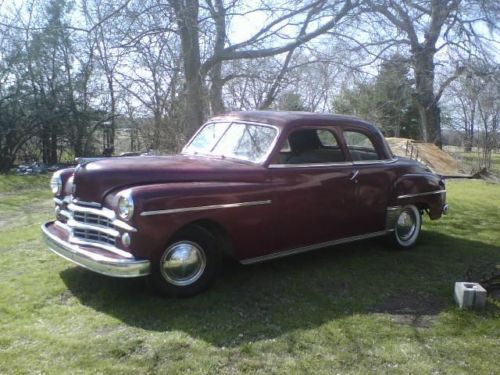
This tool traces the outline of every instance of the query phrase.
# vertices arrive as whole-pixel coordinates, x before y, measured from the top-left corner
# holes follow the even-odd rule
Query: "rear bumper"
[[[110,276],[126,278],[144,276],[150,274],[150,264],[149,260],[119,257],[116,254],[108,253],[100,249],[84,246],[86,247],[76,245],[62,239],[57,235],[57,231],[51,230],[55,226],[54,222],[49,222],[41,226],[44,240],[50,250],[65,259],[94,272]]]

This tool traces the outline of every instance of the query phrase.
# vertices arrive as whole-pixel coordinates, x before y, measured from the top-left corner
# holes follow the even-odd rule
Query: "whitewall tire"
[[[422,222],[422,215],[419,209],[414,205],[404,205],[402,208],[396,220],[393,235],[393,239],[396,246],[403,249],[410,248],[415,245],[420,235]]]

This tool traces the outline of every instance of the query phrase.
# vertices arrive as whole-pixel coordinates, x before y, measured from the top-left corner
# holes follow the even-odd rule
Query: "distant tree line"
[[[492,149],[498,134],[498,64],[495,60],[498,4],[491,0],[263,0],[257,3],[245,0],[131,0],[23,1],[4,0],[0,5],[0,172],[8,171],[15,163],[30,159],[53,163],[78,157],[114,152],[126,133],[125,149],[176,151],[208,117],[230,110],[276,109],[339,112],[360,116],[375,122],[389,135],[410,137],[442,145],[441,128],[449,125],[463,133],[466,147],[481,134],[485,148]]]

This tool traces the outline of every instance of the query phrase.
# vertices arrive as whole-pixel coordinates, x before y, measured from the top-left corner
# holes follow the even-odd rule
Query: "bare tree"
[[[177,21],[183,59],[183,67],[186,84],[186,133],[192,133],[203,121],[205,104],[203,97],[204,89],[203,85],[205,77],[209,74],[212,81],[212,88],[210,101],[214,112],[221,110],[223,77],[221,77],[221,64],[226,61],[263,58],[286,53],[334,28],[357,4],[350,0],[328,1],[324,0],[302,1],[295,1],[285,8],[273,9],[272,5],[263,3],[258,11],[266,13],[270,19],[266,23],[244,41],[232,44],[228,39],[227,30],[228,17],[245,14],[245,10],[237,8],[237,2],[232,1],[227,4],[221,1],[207,1],[206,6],[215,26],[215,41],[214,48],[206,53],[202,62],[200,43],[202,36],[200,32],[201,27],[200,12],[204,10],[198,0],[168,0],[172,7]],[[295,35],[288,33],[286,39],[280,39],[280,31],[288,27],[296,30]]]
[[[480,166],[490,170],[491,164],[492,153],[498,145],[500,114],[500,70],[496,69],[495,71],[490,71],[483,76],[483,86],[481,91],[478,96],[477,108],[482,128],[482,136],[480,140],[482,144],[482,152],[480,160]]]
[[[451,105],[455,106],[454,110],[452,111],[455,122],[454,127],[463,134],[463,143],[465,152],[471,152],[473,147],[477,124],[477,108],[479,93],[481,89],[482,81],[479,77],[475,75],[473,71],[468,71],[467,73],[455,81],[450,87]]]
[[[492,60],[486,47],[489,42],[486,27],[496,28],[495,5],[491,0],[262,0],[255,2],[240,0],[123,0],[118,3],[108,0],[84,0],[74,3],[63,0],[51,0],[45,3],[29,0],[25,3],[13,2],[9,8],[0,6],[0,170],[8,169],[19,155],[39,155],[44,161],[53,162],[64,156],[95,154],[97,149],[114,146],[122,127],[128,129],[131,138],[118,144],[134,149],[142,147],[174,151],[207,117],[230,109],[274,109],[282,107],[322,111],[332,110],[334,96],[358,77],[374,76],[380,62],[397,52],[412,64],[413,81],[405,75],[401,80],[410,82],[421,119],[424,139],[440,144],[441,113],[439,104],[445,90],[475,59]],[[496,133],[493,105],[486,102],[482,78],[478,78],[480,89],[468,104],[466,96],[461,96],[454,114],[461,108],[469,138]],[[458,87],[468,78],[462,78],[452,85]],[[387,113],[389,103],[383,103]]]
[[[118,114],[117,107],[116,72],[121,58],[119,50],[115,49],[117,24],[119,21],[118,17],[109,17],[110,14],[115,14],[116,8],[115,2],[111,2],[104,0],[83,0],[82,7],[88,25],[92,25],[90,32],[94,40],[94,47],[96,51],[96,59],[104,74],[107,86],[107,94],[109,97],[109,121],[105,121],[103,148],[114,150],[115,135],[116,129],[116,119]],[[126,0],[125,4],[129,3]],[[123,7],[117,6],[121,9]]]
[[[366,0],[360,29],[357,40],[352,38],[356,44],[374,58],[379,58],[390,49],[401,49],[407,51],[411,57],[415,82],[414,98],[420,114],[423,137],[425,141],[441,145],[441,115],[439,102],[444,91],[464,70],[464,65],[460,60],[463,55],[486,54],[483,42],[488,41],[487,35],[478,31],[479,23],[492,28],[496,28],[494,2],[470,0]],[[441,84],[437,88],[436,75],[437,56],[439,53],[447,55],[447,59],[454,56],[457,61],[455,69],[446,77],[441,80]],[[364,35],[365,40],[359,38]]]

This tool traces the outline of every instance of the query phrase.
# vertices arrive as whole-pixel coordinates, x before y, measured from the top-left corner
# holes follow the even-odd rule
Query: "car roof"
[[[293,111],[239,111],[235,112],[231,112],[212,118],[211,121],[219,121],[236,120],[268,124],[284,128],[290,128],[307,125],[315,126],[348,124],[363,128],[369,131],[377,131],[376,127],[368,122],[359,118],[352,116],[337,114],[333,114]]]

